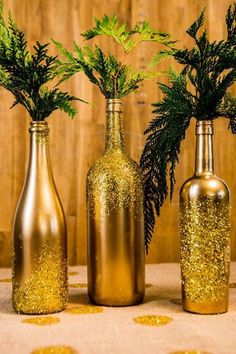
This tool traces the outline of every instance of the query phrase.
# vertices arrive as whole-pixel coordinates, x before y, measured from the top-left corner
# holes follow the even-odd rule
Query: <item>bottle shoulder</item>
[[[139,165],[127,155],[127,154],[120,150],[113,150],[104,153],[91,167],[88,173],[88,175],[90,175],[96,173],[103,174],[113,172],[111,173],[117,172],[121,173],[122,171],[125,173],[129,172],[133,172],[141,175],[142,177],[142,171]]]
[[[126,154],[121,151],[112,151],[110,152],[105,152],[94,164],[90,169],[87,176],[87,182],[102,183],[106,180],[113,181],[120,184],[125,180],[127,181],[130,180],[130,182],[135,181],[142,187],[143,179],[142,171],[139,165]]]
[[[183,196],[198,197],[199,195],[204,196],[211,196],[215,195],[222,198],[223,197],[229,197],[230,193],[227,183],[216,175],[212,175],[198,176],[194,175],[194,176],[186,180],[182,186],[180,190],[180,197]]]

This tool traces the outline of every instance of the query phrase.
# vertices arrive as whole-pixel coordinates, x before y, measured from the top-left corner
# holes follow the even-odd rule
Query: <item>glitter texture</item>
[[[30,123],[30,154],[27,174],[22,192],[16,209],[13,228],[13,281],[12,302],[15,312],[29,314],[48,314],[64,310],[66,306],[68,296],[67,273],[66,250],[66,229],[64,213],[57,191],[54,181],[50,163],[48,137],[49,133],[48,125],[46,121],[35,121]]]
[[[87,202],[88,224],[88,292],[91,303],[109,306],[124,306],[138,304],[144,299],[144,257],[143,194],[143,182],[141,168],[127,154],[125,150],[122,111],[122,104],[119,99],[107,100],[106,146],[105,153],[95,163],[90,170],[87,177]]]
[[[114,210],[120,210],[118,209],[128,208],[135,211],[135,217],[142,217],[143,199],[143,190],[142,181],[140,177],[140,172],[139,168],[134,161],[130,160],[123,152],[117,149],[114,149],[107,152],[97,161],[88,174],[87,183],[87,192],[89,209],[96,219],[102,218],[104,216],[98,211],[103,210],[108,215]]]
[[[183,291],[186,299],[196,303],[212,303],[220,301],[224,301],[227,291],[228,285],[230,258],[230,208],[227,202],[222,201],[206,196],[202,196],[195,200],[192,200],[185,204],[181,203],[180,231],[181,235],[181,259]]]
[[[118,102],[113,105],[111,104],[107,106],[107,118],[106,141],[106,150],[102,157],[96,161],[93,167],[89,171],[87,179],[87,188],[88,206],[90,211],[94,216],[96,218],[101,219],[102,214],[97,211],[102,210],[107,216],[112,210],[116,210],[125,208],[132,209],[134,212],[136,217],[142,217],[143,207],[143,192],[142,175],[140,167],[125,153],[122,109],[121,102]]]
[[[79,354],[74,349],[68,346],[51,346],[50,347],[40,348],[35,350],[30,354]]]
[[[68,306],[64,312],[70,314],[92,314],[99,313],[103,312],[103,308],[90,305],[79,305],[77,306]]]
[[[50,325],[55,324],[61,321],[60,320],[60,319],[56,317],[48,316],[44,316],[46,317],[35,317],[29,318],[22,320],[22,323],[32,324],[40,326]]]
[[[134,321],[139,324],[143,325],[152,326],[160,326],[165,325],[169,323],[174,320],[172,318],[167,316],[151,315],[144,315],[146,316],[141,316],[134,318]]]
[[[5,282],[10,283],[12,282],[12,279],[11,278],[7,278],[5,279],[0,279],[1,284],[2,283],[7,283]]]
[[[66,260],[63,260],[63,252],[56,242],[52,241],[50,242],[46,242],[41,248],[33,263],[29,277],[23,282],[17,282],[14,278],[14,273],[13,276],[13,304],[15,311],[21,313],[38,314],[42,313],[43,314],[52,313],[64,310],[66,306],[68,298],[67,275],[67,267]]]
[[[68,287],[73,288],[87,288],[87,284],[83,283],[76,283],[72,284],[74,283],[68,285],[70,286]]]

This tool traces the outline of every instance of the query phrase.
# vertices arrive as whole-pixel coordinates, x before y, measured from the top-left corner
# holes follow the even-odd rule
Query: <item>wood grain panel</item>
[[[92,25],[93,17],[101,17],[105,13],[109,15],[117,14],[120,19],[125,20],[131,25],[148,18],[154,27],[169,32],[180,41],[178,45],[184,47],[193,44],[184,31],[196,18],[202,8],[207,7],[206,24],[211,39],[220,39],[225,33],[224,16],[230,0],[165,0],[89,0],[5,0],[6,10],[10,9],[19,26],[25,31],[28,39],[31,44],[36,40],[47,42],[52,38],[59,39],[67,48],[72,48],[73,39],[82,43],[80,34]],[[72,121],[60,112],[54,113],[50,119],[50,151],[54,176],[65,210],[68,228],[68,244],[70,264],[86,264],[86,225],[85,184],[87,171],[91,165],[101,154],[104,148],[105,108],[104,100],[98,89],[90,84],[86,78],[79,74],[62,86],[72,93],[93,103],[90,105],[78,104],[79,115]],[[20,107],[9,110],[12,100],[11,95],[0,89],[0,145],[1,177],[0,190],[0,265],[10,266],[11,230],[14,211],[23,184],[27,166],[29,139],[28,132],[29,118],[24,110]],[[182,146],[182,152],[177,172],[177,180],[175,192],[172,202],[167,201],[159,218],[147,262],[170,262],[179,260],[178,203],[178,191],[185,179],[192,175],[194,166],[194,123],[193,121]],[[126,145],[131,157],[138,161],[145,141],[143,131],[152,117],[151,103],[160,99],[161,95],[154,79],[142,84],[139,91],[124,100],[125,110],[125,125]],[[233,221],[232,244],[232,259],[236,260],[236,185],[234,173],[236,166],[236,140],[227,129],[227,121],[222,119],[215,122],[215,165],[217,174],[227,182],[232,192],[232,215]],[[155,50],[155,46],[148,47],[144,45],[132,56],[132,63],[138,67],[142,66]],[[121,55],[120,50],[112,40],[99,36],[99,44],[106,50]],[[160,65],[160,70],[165,70],[169,64],[169,61]],[[52,44],[51,51],[55,54],[56,50]]]

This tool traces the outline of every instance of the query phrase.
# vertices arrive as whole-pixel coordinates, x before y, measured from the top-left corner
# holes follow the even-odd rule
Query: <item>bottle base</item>
[[[135,306],[140,304],[143,302],[144,296],[144,295],[137,294],[139,295],[135,295],[131,298],[123,299],[115,299],[97,296],[96,296],[89,294],[89,299],[91,303],[98,306],[117,307]]]
[[[183,300],[183,309],[184,311],[196,314],[203,315],[214,315],[226,313],[228,310],[228,305],[226,302],[202,303],[198,303],[187,300]]]
[[[65,310],[66,308],[66,306],[65,306],[58,308],[47,310],[38,308],[37,310],[35,309],[20,308],[12,304],[12,307],[14,311],[18,314],[33,315],[47,315],[61,312]]]

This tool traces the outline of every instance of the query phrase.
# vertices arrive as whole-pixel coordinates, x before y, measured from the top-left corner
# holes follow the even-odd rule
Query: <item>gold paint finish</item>
[[[72,305],[73,306],[68,306],[64,312],[66,313],[73,314],[92,314],[99,313],[103,312],[103,308],[90,305],[80,305],[76,306]]]
[[[49,347],[39,348],[30,353],[32,354],[79,354],[74,349],[68,346],[50,346]]]
[[[88,290],[90,301],[98,305],[115,306],[135,305],[143,301],[144,293],[144,238],[143,215],[143,187],[142,174],[138,165],[128,157],[125,151],[123,131],[122,105],[120,99],[107,100],[107,113],[106,146],[104,154],[93,166],[88,173],[87,182],[88,241]]]
[[[49,131],[47,122],[31,122],[29,131],[31,136],[30,155],[28,171],[22,193],[16,210],[13,229],[13,291],[12,296],[13,306],[16,312],[28,314],[45,314],[57,312],[65,309],[68,295],[67,276],[66,247],[66,227],[63,209],[58,195],[52,174],[49,155],[48,140]]]
[[[60,320],[60,319],[56,317],[48,316],[46,317],[35,317],[29,318],[22,320],[22,323],[32,324],[40,326],[50,325],[55,324],[61,321]]]
[[[142,325],[153,326],[161,326],[165,325],[169,323],[174,320],[172,318],[167,316],[151,315],[143,315],[145,316],[141,316],[134,318],[134,320],[135,322]]]
[[[230,265],[230,233],[231,229],[230,208],[230,194],[226,183],[214,175],[213,160],[213,146],[212,142],[213,128],[213,123],[210,121],[199,121],[196,127],[196,157],[195,172],[194,176],[186,181],[183,185],[180,192],[180,225],[181,259],[182,289],[183,306],[184,310],[195,313],[202,314],[214,314],[226,312],[228,308],[229,275]]]

